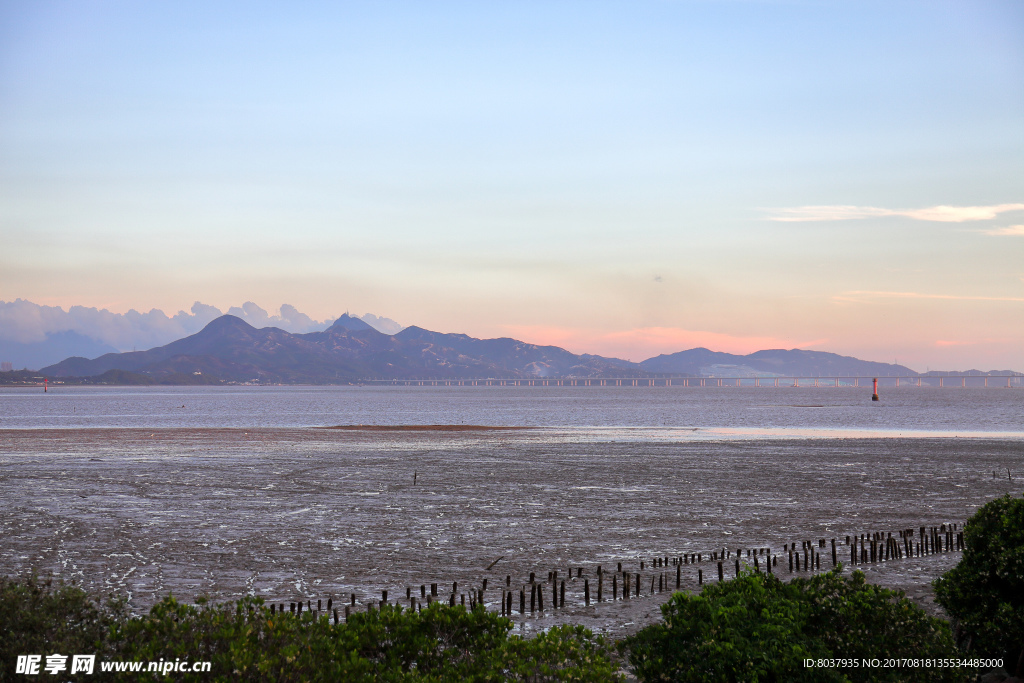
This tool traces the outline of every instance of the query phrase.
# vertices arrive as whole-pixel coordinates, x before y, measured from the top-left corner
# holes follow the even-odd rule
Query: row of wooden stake
[[[964,544],[963,533],[955,523],[930,527],[920,526],[916,541],[913,528],[892,533],[876,532],[845,537],[845,545],[849,546],[851,565],[861,565],[963,550]],[[740,576],[743,549],[732,550],[724,548],[707,553],[693,553],[640,560],[640,572],[625,571],[620,561],[610,578],[612,601],[636,599],[641,596],[644,568],[663,570],[650,575],[650,594],[671,590],[671,566],[675,569],[674,590],[682,588],[683,566],[703,564],[706,559],[717,566],[717,581],[725,581],[725,561],[733,559],[734,576]],[[565,608],[566,580],[554,569],[543,582],[531,571],[528,582],[518,588],[518,614],[527,615],[527,590],[529,590],[529,614],[545,611],[545,594],[550,586],[550,605],[552,609]],[[799,544],[784,544],[783,553],[788,556],[788,572],[821,571],[821,551],[826,548],[826,539],[819,539],[816,543],[806,540]],[[746,549],[747,566],[757,571],[775,572],[779,557],[766,548]],[[420,609],[438,600],[438,583],[421,584],[418,597],[409,586],[405,589],[410,609]],[[500,596],[501,616],[514,617],[515,595],[511,575],[507,575]],[[592,597],[590,577],[584,577],[584,568],[576,567],[568,570],[570,584],[583,579],[583,605],[590,606]],[[485,597],[489,580],[483,578],[480,588],[469,588],[469,606],[487,605]],[[605,602],[605,569],[599,564],[596,569],[596,602]],[[458,582],[454,582],[447,603],[454,607],[458,594],[460,604],[467,605],[466,593],[458,593]],[[365,602],[367,610],[399,605],[389,603],[388,591],[383,589],[379,603]],[[332,597],[328,597],[326,614],[337,624],[342,617]],[[357,605],[356,593],[352,593],[342,609],[346,620]],[[318,618],[323,614],[323,601],[318,598],[315,610],[310,599],[304,605]],[[831,538],[831,566],[838,566],[837,538]],[[303,602],[291,602],[287,611],[300,616],[303,611]],[[285,605],[270,604],[271,613],[285,613]],[[697,586],[704,584],[703,568],[697,568]]]

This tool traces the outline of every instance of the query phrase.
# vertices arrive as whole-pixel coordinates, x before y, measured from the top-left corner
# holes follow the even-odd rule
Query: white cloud
[[[981,231],[986,235],[1001,236],[1024,236],[1024,225],[1015,225],[1006,227]]]
[[[1001,213],[1024,210],[1024,203],[1009,203],[989,206],[964,206],[960,207],[943,205],[919,209],[898,210],[876,207],[841,205],[808,206],[776,209],[769,209],[767,219],[778,222],[809,222],[854,220],[874,217],[897,216],[932,222],[961,222],[994,219]],[[996,234],[1018,234],[1016,233],[992,233]]]
[[[72,306],[66,311],[59,307],[39,305],[19,298],[12,302],[0,302],[0,339],[26,343],[43,341],[49,333],[72,331],[123,350],[135,348],[151,348],[194,333],[221,314],[217,308],[196,302],[189,313],[181,311],[170,317],[156,308],[144,313],[132,310],[120,315],[107,310],[81,306]]]
[[[196,302],[191,308],[191,312],[180,311],[171,317],[156,308],[144,313],[133,309],[121,314],[102,309],[73,305],[66,311],[59,307],[39,305],[19,298],[12,302],[0,301],[0,339],[24,343],[41,342],[51,333],[72,331],[122,350],[153,348],[195,333],[222,313],[216,307]],[[232,308],[229,313],[240,316],[255,327],[275,326],[298,333],[322,330],[333,321],[316,321],[287,304],[281,305],[280,314],[272,316],[252,302],[247,302],[240,308]]]

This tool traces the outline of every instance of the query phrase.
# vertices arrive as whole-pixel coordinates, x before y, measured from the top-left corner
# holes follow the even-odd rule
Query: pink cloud
[[[1024,298],[1020,297],[960,295],[934,294],[914,292],[880,291],[873,291],[855,290],[832,296],[832,300],[856,303],[867,303],[872,300],[883,299],[929,299],[936,300],[969,301],[1016,302],[1024,302]]]
[[[994,236],[1024,236],[1024,225],[1014,225],[1005,227],[982,231],[984,234]]]
[[[1024,204],[1015,203],[986,206],[949,206],[943,205],[918,209],[897,210],[878,207],[845,205],[818,205],[773,209],[769,210],[768,220],[779,222],[812,222],[854,220],[874,217],[895,216],[907,217],[917,220],[935,222],[962,222],[994,219],[1001,213],[1024,210]],[[992,233],[996,234],[1017,234],[1015,233]]]

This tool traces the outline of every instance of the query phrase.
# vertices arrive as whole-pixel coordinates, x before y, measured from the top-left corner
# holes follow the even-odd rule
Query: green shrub
[[[496,673],[501,673],[490,680],[519,681],[526,683],[541,683],[567,681],[576,681],[582,683],[595,683],[621,680],[621,676],[617,673],[618,667],[613,658],[613,648],[611,643],[601,636],[596,637],[587,629],[578,625],[565,625],[554,627],[531,638],[511,637],[501,650]]]
[[[744,572],[736,580],[707,585],[699,595],[677,593],[662,608],[664,622],[645,628],[622,644],[638,677],[643,681],[952,681],[968,679],[968,674],[952,669],[836,667],[832,668],[805,667],[804,659],[883,659],[889,657],[953,657],[957,655],[947,623],[930,617],[896,592],[867,584],[861,571],[846,579],[840,570],[786,584],[770,574]]]
[[[212,664],[210,673],[181,673],[175,680],[189,681],[214,680],[265,681],[368,680],[372,665],[350,649],[343,657],[335,632],[325,619],[314,620],[312,614],[271,614],[258,598],[244,598],[234,603],[189,605],[168,597],[153,607],[148,615],[124,621],[110,634],[123,660],[208,661]],[[135,680],[148,681],[166,680],[161,673],[136,674]]]
[[[934,583],[936,599],[953,618],[965,649],[974,656],[986,658],[1002,658],[1009,670],[1017,669],[1016,677],[1022,677],[1024,665],[1024,499],[1007,495],[982,506],[966,523],[964,529],[964,552],[958,564]]]
[[[114,599],[102,605],[78,587],[33,573],[18,581],[0,576],[0,680],[12,680],[18,655],[53,653],[67,654],[96,654],[97,658],[114,656],[114,650],[108,638],[110,626],[126,619],[123,602]]]
[[[508,635],[512,622],[481,608],[471,610],[435,603],[419,612],[396,607],[353,613],[347,623],[334,626],[327,617],[314,618],[313,614],[271,614],[258,599],[246,598],[232,604],[190,606],[168,598],[153,608],[148,617],[126,621],[114,634],[126,659],[212,661],[211,673],[181,674],[180,680],[301,681],[607,681],[618,680],[609,643],[580,627],[561,627],[528,639]],[[162,680],[162,676],[150,674],[138,680]]]
[[[452,681],[595,682],[620,680],[610,643],[579,626],[559,626],[529,639],[509,634],[513,622],[479,607],[472,610],[435,603],[420,611],[391,607],[352,614],[347,622],[335,625],[330,618],[311,614],[273,613],[257,597],[219,604],[184,604],[169,595],[142,617],[130,617],[119,601],[100,606],[79,588],[31,576],[21,580],[0,579],[0,656],[4,657],[0,680],[17,680],[13,669],[18,655],[96,654],[94,674],[66,676],[61,680],[109,681],[124,678],[124,673],[102,672],[101,662],[211,662],[210,672],[139,672],[128,674],[135,681],[354,681],[391,681],[400,682]]]

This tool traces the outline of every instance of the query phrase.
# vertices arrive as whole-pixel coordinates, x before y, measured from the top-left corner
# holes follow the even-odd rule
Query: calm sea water
[[[880,402],[871,402],[869,390],[848,388],[754,388],[700,389],[692,388],[394,387],[174,387],[156,388],[56,387],[45,393],[40,389],[0,388],[0,429],[69,428],[255,428],[357,425],[467,424],[541,427],[598,439],[609,438],[661,439],[881,436],[974,436],[1024,438],[1024,390],[1000,388],[904,388],[885,391]]]

